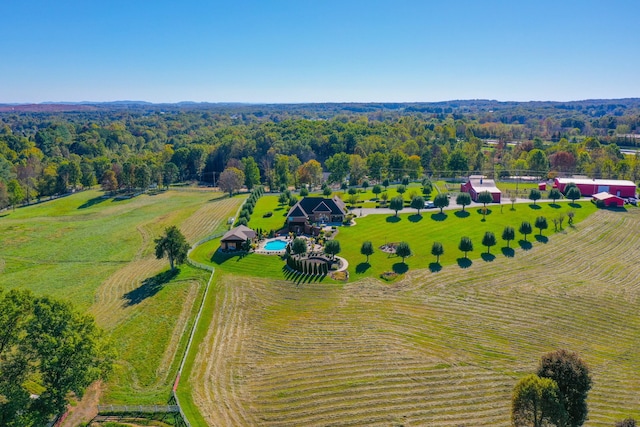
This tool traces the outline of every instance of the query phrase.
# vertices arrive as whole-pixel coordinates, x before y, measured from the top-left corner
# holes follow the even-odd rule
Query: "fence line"
[[[179,405],[98,405],[98,413],[103,415],[106,413],[175,413],[180,412]]]

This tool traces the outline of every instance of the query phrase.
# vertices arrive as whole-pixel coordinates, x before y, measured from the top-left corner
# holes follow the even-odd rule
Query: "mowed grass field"
[[[262,425],[269,426],[388,425],[421,426],[510,426],[510,400],[513,387],[520,377],[534,371],[542,353],[563,347],[578,352],[591,367],[594,383],[588,399],[590,417],[585,426],[607,427],[626,417],[640,417],[640,340],[640,313],[637,309],[640,290],[640,209],[625,212],[597,211],[566,232],[553,235],[547,244],[535,243],[529,251],[517,251],[514,257],[497,256],[492,262],[474,261],[472,268],[462,269],[454,262],[436,273],[413,266],[401,280],[389,284],[371,277],[341,285],[324,283],[302,284],[216,271],[208,326],[200,330],[204,337],[185,387],[201,412],[203,424],[221,426]]]
[[[0,248],[0,288],[28,288],[36,293],[69,300],[81,311],[88,311],[94,315],[98,324],[109,333],[118,351],[118,360],[114,374],[106,386],[102,402],[139,404],[152,403],[166,403],[177,367],[176,357],[185,344],[184,336],[191,323],[209,273],[184,265],[177,276],[167,275],[168,261],[155,259],[153,240],[169,225],[177,225],[191,243],[226,227],[227,218],[234,215],[242,201],[242,197],[230,199],[221,194],[210,191],[170,191],[154,195],[142,195],[133,199],[117,201],[103,198],[100,191],[87,191],[53,201],[4,213],[0,221],[2,241]]]

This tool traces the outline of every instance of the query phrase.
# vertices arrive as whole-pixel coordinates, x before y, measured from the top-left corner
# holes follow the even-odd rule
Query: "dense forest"
[[[565,102],[538,102],[456,101],[433,103],[297,104],[260,105],[240,104],[153,104],[141,103],[0,105],[0,208],[98,185],[109,191],[142,189],[192,180],[215,185],[223,170],[232,167],[242,170],[247,187],[262,183],[273,189],[284,186],[319,185],[325,171],[330,182],[340,183],[347,179],[355,186],[365,180],[399,179],[405,175],[415,180],[422,176],[462,176],[475,172],[498,177],[517,175],[547,176],[577,174],[595,177],[640,180],[640,157],[625,154],[620,149],[631,149],[640,144],[640,99]]]

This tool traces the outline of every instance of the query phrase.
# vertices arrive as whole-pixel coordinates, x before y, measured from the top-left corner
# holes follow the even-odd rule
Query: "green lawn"
[[[444,245],[444,254],[440,259],[441,266],[459,263],[465,267],[465,260],[459,260],[464,254],[457,249],[461,236],[469,236],[472,240],[475,249],[467,255],[473,263],[490,261],[495,256],[505,257],[501,249],[507,245],[501,238],[504,227],[508,225],[516,229],[516,240],[511,242],[511,247],[516,249],[515,253],[504,252],[509,255],[526,256],[526,250],[530,245],[547,244],[548,238],[555,231],[551,218],[572,209],[575,213],[575,224],[596,210],[591,202],[583,202],[570,209],[568,202],[552,206],[547,203],[539,204],[535,209],[527,204],[516,205],[516,211],[511,211],[509,206],[490,206],[490,212],[483,222],[479,208],[469,210],[463,215],[458,211],[446,211],[441,215],[437,210],[423,211],[421,217],[414,213],[400,214],[397,218],[392,215],[372,215],[356,218],[357,225],[350,227],[340,227],[336,239],[340,241],[342,250],[341,256],[345,257],[350,263],[349,269],[352,280],[372,276],[378,277],[382,272],[389,271],[403,272],[408,269],[425,268],[434,268],[435,257],[431,255],[431,246],[436,240]],[[521,222],[527,220],[533,225],[537,216],[546,216],[550,228],[543,232],[542,238],[531,235],[527,236],[528,243],[519,241],[524,237],[517,232]],[[405,265],[400,258],[383,252],[378,248],[386,243],[405,241],[411,246],[413,256],[406,259]],[[485,231],[494,232],[498,244],[491,249],[491,256],[482,255],[488,250],[480,244]],[[365,264],[366,258],[360,254],[360,246],[364,240],[371,240],[376,251],[370,258],[369,264]],[[538,234],[538,229],[534,228],[533,234]],[[563,227],[568,228],[566,218]]]
[[[99,325],[108,332],[118,351],[118,360],[113,374],[106,386],[103,402],[140,404],[165,403],[177,369],[175,356],[180,354],[185,344],[183,335],[193,320],[193,308],[201,297],[209,273],[183,265],[175,278],[164,275],[169,266],[166,260],[154,260],[153,241],[168,225],[178,225],[191,243],[224,227],[228,217],[233,216],[242,201],[242,197],[230,199],[212,191],[171,191],[119,201],[102,197],[103,192],[92,190],[36,205],[5,212],[0,216],[0,274],[0,288],[27,288],[40,295],[48,295],[70,301],[78,310],[91,312]]]

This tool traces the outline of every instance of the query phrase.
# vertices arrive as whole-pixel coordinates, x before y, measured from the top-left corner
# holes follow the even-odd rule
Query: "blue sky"
[[[135,100],[154,102],[202,101],[213,102],[385,102],[436,101],[459,99],[495,99],[503,101],[553,100],[562,101],[596,98],[640,97],[640,1],[548,0],[525,1],[335,0],[247,0],[243,1],[87,0],[6,0],[0,6],[3,22],[0,26],[0,102],[91,101]]]

